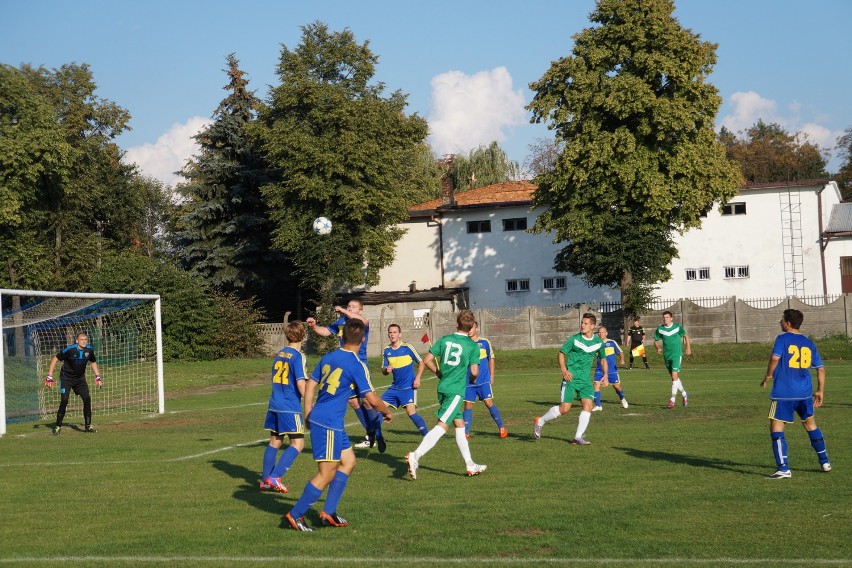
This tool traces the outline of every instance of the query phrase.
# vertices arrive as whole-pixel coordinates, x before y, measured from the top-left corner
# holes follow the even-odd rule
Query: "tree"
[[[573,53],[554,62],[541,79],[530,85],[535,94],[529,106],[535,122],[548,122],[562,150],[553,170],[540,174],[533,204],[546,208],[532,229],[537,232],[553,231],[554,241],[567,243],[555,258],[555,269],[573,273],[591,285],[619,287],[626,314],[643,312],[652,298],[654,283],[670,278],[668,266],[677,253],[674,243],[675,233],[700,226],[700,216],[716,202],[725,203],[736,194],[742,180],[737,165],[726,159],[724,147],[718,143],[712,126],[721,101],[716,89],[706,80],[715,62],[715,46],[680,26],[672,14],[674,8],[672,0],[599,0],[590,18],[595,25],[575,35]]]
[[[841,191],[844,201],[849,201],[852,197],[852,127],[846,129],[845,134],[838,138],[836,148],[839,152],[839,156],[844,160],[836,177],[836,180]]]
[[[825,178],[829,176],[826,170],[827,160],[819,146],[807,140],[807,136],[801,133],[789,134],[783,127],[776,123],[766,123],[760,120],[739,137],[725,128],[719,133],[719,140],[725,146],[728,158],[737,162],[740,166],[746,181],[752,183],[805,180]]]
[[[301,43],[293,50],[283,45],[277,72],[281,84],[272,88],[269,102],[260,112],[260,133],[264,142],[264,151],[278,179],[263,188],[274,224],[274,245],[291,255],[303,286],[323,293],[322,302],[329,303],[333,290],[377,284],[379,270],[392,262],[396,243],[403,231],[395,226],[407,218],[408,196],[422,190],[424,141],[427,134],[427,121],[416,115],[406,116],[407,96],[398,91],[383,97],[384,84],[372,82],[377,58],[369,48],[369,41],[359,45],[350,31],[330,32],[325,24],[318,22],[302,27]],[[331,219],[334,225],[331,235],[319,237],[311,233],[312,220],[322,215]]]
[[[524,175],[533,179],[543,174],[553,172],[555,169],[558,158],[564,148],[564,143],[561,143],[554,139],[538,138],[532,144],[528,145],[530,153],[525,160],[523,166]]]
[[[234,53],[227,57],[229,83],[223,88],[229,93],[214,112],[214,122],[194,137],[201,147],[200,154],[192,159],[181,173],[188,181],[176,188],[186,199],[179,213],[177,238],[180,246],[179,256],[186,267],[214,289],[248,299],[268,287],[279,288],[284,283],[288,265],[286,257],[271,247],[273,227],[260,187],[272,180],[258,141],[251,133],[250,124],[255,121],[260,102],[248,88],[248,83]]]
[[[462,191],[517,179],[520,171],[517,162],[512,161],[496,141],[492,141],[487,147],[481,146],[470,151],[467,157],[455,154],[451,173],[456,191]]]

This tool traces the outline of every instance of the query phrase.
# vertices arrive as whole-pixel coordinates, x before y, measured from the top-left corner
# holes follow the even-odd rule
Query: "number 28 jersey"
[[[770,398],[774,400],[801,400],[810,398],[813,394],[813,382],[809,368],[820,368],[825,367],[815,345],[808,337],[799,333],[784,332],[776,337],[771,356],[781,358],[773,373],[773,384]]]

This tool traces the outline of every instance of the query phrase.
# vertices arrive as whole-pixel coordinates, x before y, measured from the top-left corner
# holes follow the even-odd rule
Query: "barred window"
[[[527,229],[527,220],[524,216],[524,218],[510,218],[502,220],[503,227],[503,231],[521,231]]]
[[[743,266],[726,266],[724,270],[725,270],[725,279],[744,278],[749,278],[749,265]]]
[[[703,280],[710,280],[710,271],[709,267],[703,267],[701,268],[692,268],[686,269],[686,281]]]
[[[554,277],[544,277],[543,280],[543,286],[542,286],[544,290],[562,290],[566,289],[566,276],[556,276]]]
[[[729,203],[723,206],[722,211],[722,215],[746,215],[746,204],[743,202],[739,202],[737,203]]]
[[[529,279],[510,279],[506,281],[506,292],[530,292]]]

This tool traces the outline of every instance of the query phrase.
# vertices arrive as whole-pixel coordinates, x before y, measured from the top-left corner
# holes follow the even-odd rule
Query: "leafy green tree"
[[[852,200],[852,127],[846,129],[845,134],[838,138],[835,149],[839,151],[839,155],[843,160],[840,169],[835,178],[840,188],[844,201]]]
[[[819,146],[811,141],[802,133],[790,134],[778,123],[766,123],[760,120],[738,137],[724,127],[719,135],[719,140],[725,147],[728,158],[735,161],[740,165],[745,180],[752,183],[805,180],[827,178],[828,174],[826,170],[827,160]]]
[[[481,146],[470,151],[468,156],[458,155],[454,156],[451,173],[456,191],[462,191],[517,179],[519,175],[520,169],[517,162],[512,161],[496,141],[492,141],[488,146]]]
[[[287,259],[281,252],[272,249],[271,242],[273,227],[260,188],[270,180],[267,166],[257,139],[252,137],[249,126],[255,119],[260,102],[248,88],[248,83],[234,53],[227,57],[229,83],[223,88],[229,93],[214,112],[214,122],[196,136],[201,152],[181,171],[187,182],[178,186],[178,192],[186,198],[179,213],[177,238],[180,246],[179,255],[185,266],[215,289],[247,299],[253,297],[266,287],[277,289],[286,285]]]
[[[200,278],[180,269],[167,261],[129,253],[107,257],[93,273],[89,285],[93,291],[115,293],[160,294],[162,303],[163,349],[165,359],[206,360],[227,357],[257,356],[261,343],[258,325],[260,315],[249,301],[239,300],[231,296],[211,292]]]
[[[334,290],[378,283],[379,270],[392,262],[396,242],[403,232],[395,225],[407,218],[406,207],[414,193],[423,192],[424,166],[424,141],[427,134],[427,122],[419,116],[404,114],[408,96],[398,91],[384,97],[385,84],[372,82],[377,60],[368,43],[357,44],[351,31],[330,32],[325,24],[316,22],[302,27],[301,43],[293,50],[283,45],[277,72],[280,84],[271,88],[270,99],[260,114],[260,132],[267,158],[278,179],[263,188],[275,226],[274,245],[291,256],[302,284],[309,289],[322,292],[327,303]],[[325,215],[335,224],[331,235],[321,237],[311,233],[312,219]]]
[[[700,215],[716,202],[726,202],[738,192],[741,180],[738,166],[726,159],[724,147],[717,142],[713,126],[721,100],[707,78],[714,64],[716,45],[681,27],[672,14],[674,8],[672,0],[599,0],[589,19],[595,24],[575,35],[572,55],[555,60],[541,79],[530,85],[535,94],[530,106],[534,122],[547,122],[555,133],[557,144],[564,146],[552,171],[545,170],[536,180],[535,205],[545,208],[532,230],[553,232],[554,242],[567,243],[555,258],[555,269],[573,273],[592,285],[619,287],[626,314],[643,312],[652,298],[655,283],[671,278],[668,266],[676,254],[674,234],[700,225]]]

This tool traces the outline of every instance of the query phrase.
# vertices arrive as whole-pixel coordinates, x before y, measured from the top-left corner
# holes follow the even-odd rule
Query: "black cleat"
[[[370,448],[374,447],[374,446],[376,442],[376,432],[374,431],[370,431],[368,432],[367,433],[368,443]]]
[[[307,523],[304,516],[296,518],[292,517],[289,512],[282,518],[281,529],[288,525],[297,531],[310,532],[315,529]]]
[[[378,449],[380,453],[384,453],[386,451],[387,445],[385,440],[384,437],[377,437],[376,441],[378,446]]]
[[[335,513],[329,514],[322,511],[320,514],[320,518],[321,524],[325,526],[338,527],[343,527],[348,526],[349,522]]]

